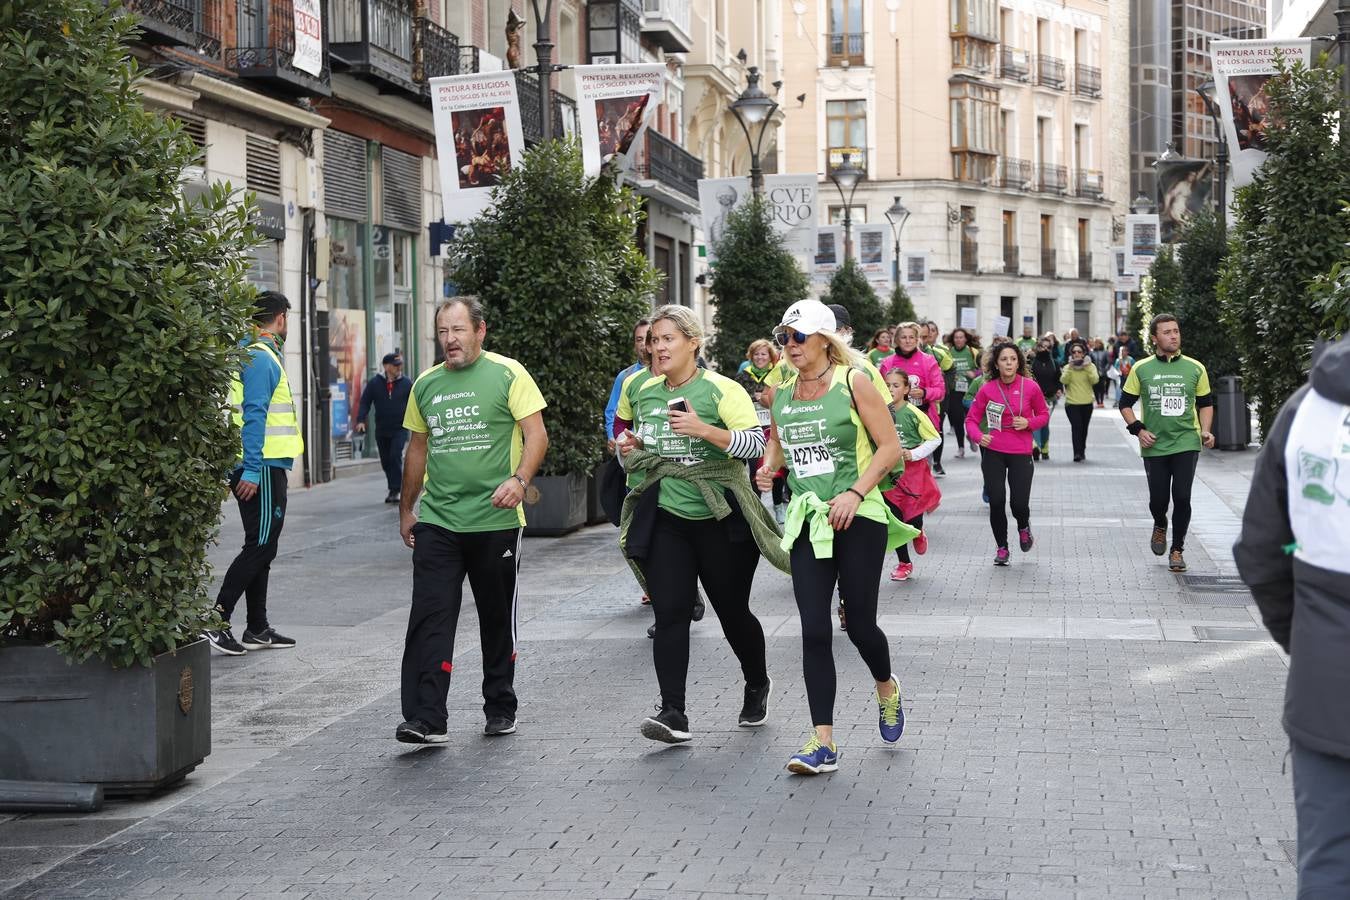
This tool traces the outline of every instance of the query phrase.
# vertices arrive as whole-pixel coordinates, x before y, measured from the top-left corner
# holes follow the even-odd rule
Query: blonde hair
[[[895,326],[893,339],[898,342],[898,334],[901,330],[910,329],[914,331],[916,338],[922,338],[922,332],[920,326],[917,322],[910,321],[902,322]]]
[[[696,343],[701,351],[704,340],[703,326],[690,308],[679,305],[670,304],[657,308],[651,317],[650,322],[653,329],[657,322],[664,320],[669,321],[689,340]]]
[[[765,349],[769,352],[771,364],[777,364],[779,356],[773,344],[768,339],[757,339],[750,344],[745,355],[745,360],[753,362],[753,355],[761,348]]]

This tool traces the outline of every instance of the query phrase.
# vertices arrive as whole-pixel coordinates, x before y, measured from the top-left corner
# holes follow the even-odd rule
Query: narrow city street
[[[809,729],[791,581],[762,563],[751,603],[765,626],[775,687],[766,728],[736,728],[743,684],[712,612],[696,626],[688,696],[693,743],[670,748],[637,733],[657,694],[646,630],[651,621],[607,524],[562,539],[527,539],[521,575],[520,732],[507,738],[483,738],[475,613],[466,598],[451,690],[450,744],[413,750],[392,740],[400,716],[397,683],[411,576],[379,473],[294,493],[271,583],[271,620],[300,647],[212,660],[213,754],[181,787],[147,802],[114,802],[94,816],[0,816],[0,893],[8,897],[490,897],[508,895],[590,898],[737,896],[1032,898],[1075,897],[1287,897],[1293,893],[1293,810],[1280,717],[1286,663],[1236,578],[1230,553],[1256,452],[1202,454],[1186,577],[1149,552],[1144,471],[1116,413],[1096,410],[1085,464],[1071,464],[1064,413],[1052,417],[1052,461],[1037,464],[1032,502],[1035,549],[997,570],[974,455],[958,460],[949,434],[942,508],[929,519],[930,548],[909,583],[882,582],[882,619],[905,700],[907,731],[894,748],[880,743],[869,675],[842,632],[834,644],[840,679],[835,734],[843,753],[837,774],[802,779],[783,770]],[[236,550],[240,529],[232,504],[213,561],[220,572]]]

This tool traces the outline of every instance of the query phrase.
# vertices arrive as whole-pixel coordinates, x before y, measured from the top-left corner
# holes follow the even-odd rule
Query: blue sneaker
[[[982,500],[986,505],[990,502],[988,492],[986,487],[986,489],[982,489]]]
[[[880,697],[879,691],[876,695],[879,711],[879,728],[882,739],[887,743],[895,743],[902,736],[904,725],[904,714],[901,705],[902,700],[897,679],[893,675],[891,681],[895,685],[896,691],[889,697],[884,699]]]
[[[795,774],[812,775],[837,771],[840,754],[836,745],[832,744],[828,747],[822,744],[817,735],[813,732],[810,739],[800,751],[792,757],[786,768]]]

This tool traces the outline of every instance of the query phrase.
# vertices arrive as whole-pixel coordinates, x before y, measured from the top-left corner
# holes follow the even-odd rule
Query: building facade
[[[997,315],[1009,318],[1014,335],[1027,323],[1038,333],[1075,327],[1085,335],[1105,335],[1115,326],[1110,251],[1124,209],[1123,184],[1105,175],[1118,151],[1110,143],[1125,85],[1121,4],[1086,0],[950,0],[940,3],[884,3],[879,0],[839,0],[828,4],[783,0],[785,122],[781,138],[785,171],[821,173],[822,224],[841,222],[844,200],[828,177],[845,153],[867,173],[852,196],[851,222],[885,223],[884,213],[898,196],[912,215],[894,238],[903,252],[926,251],[929,255],[928,287],[912,294],[916,310],[948,329],[959,323],[963,308],[976,309],[977,330],[989,337]]]

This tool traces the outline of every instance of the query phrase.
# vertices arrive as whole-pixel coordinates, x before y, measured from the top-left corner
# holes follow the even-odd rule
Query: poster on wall
[[[1011,321],[1010,317],[1000,315],[995,317],[994,321],[993,330],[994,336],[1010,337],[1010,329]]]
[[[1276,72],[1277,54],[1291,67],[1296,61],[1310,67],[1313,60],[1311,38],[1285,40],[1215,40],[1210,42],[1217,99],[1230,152],[1233,188],[1249,184],[1266,157],[1266,131],[1270,124],[1270,109],[1265,85]]]
[[[959,311],[959,327],[967,330],[971,332],[977,332],[978,328],[978,310],[974,307],[962,307]]]
[[[818,182],[815,175],[784,174],[764,176],[764,196],[772,211],[772,219],[775,230],[783,239],[785,248],[793,255],[809,259],[816,253]],[[750,180],[747,176],[716,179],[701,179],[698,184],[702,223],[709,261],[715,261],[715,245],[724,236],[726,217],[750,198],[751,193]]]
[[[464,223],[479,215],[491,205],[491,191],[512,167],[519,165],[524,149],[524,140],[514,74],[508,72],[437,77],[430,80],[444,216],[448,223]]]
[[[346,401],[346,415],[339,421],[338,416],[339,410],[336,402],[333,410],[333,437],[345,440],[350,439],[355,427],[354,417],[360,405],[362,390],[366,380],[367,358],[366,313],[364,309],[333,309],[330,313],[330,370],[335,380],[331,387],[335,398],[342,396]]]
[[[294,68],[316,77],[321,75],[324,57],[322,14],[319,0],[294,0],[293,5],[294,49],[291,64]]]
[[[889,285],[892,279],[892,249],[889,226],[881,224],[864,224],[853,226],[857,247],[857,257],[864,274],[873,286]]]
[[[902,254],[902,264],[901,271],[907,291],[922,291],[928,289],[929,279],[929,259],[930,255],[928,251],[907,251]]]
[[[1139,275],[1146,274],[1156,257],[1158,244],[1159,217],[1155,214],[1129,214],[1125,217],[1126,237],[1126,264],[1129,269]]]
[[[1139,290],[1139,275],[1128,268],[1126,248],[1122,246],[1111,247],[1113,262],[1113,290],[1119,292],[1134,292]]]
[[[1155,166],[1158,194],[1159,238],[1162,243],[1174,243],[1180,240],[1185,226],[1193,215],[1202,210],[1209,204],[1214,167],[1211,161],[1179,159],[1175,160],[1159,161]]]
[[[587,176],[598,176],[603,165],[611,162],[620,169],[626,169],[641,145],[638,140],[659,104],[666,70],[663,64],[582,65],[575,68],[584,170]]]
[[[817,248],[814,258],[814,280],[821,283],[827,282],[842,263],[844,249],[843,244],[843,226],[820,226],[817,230]]]

